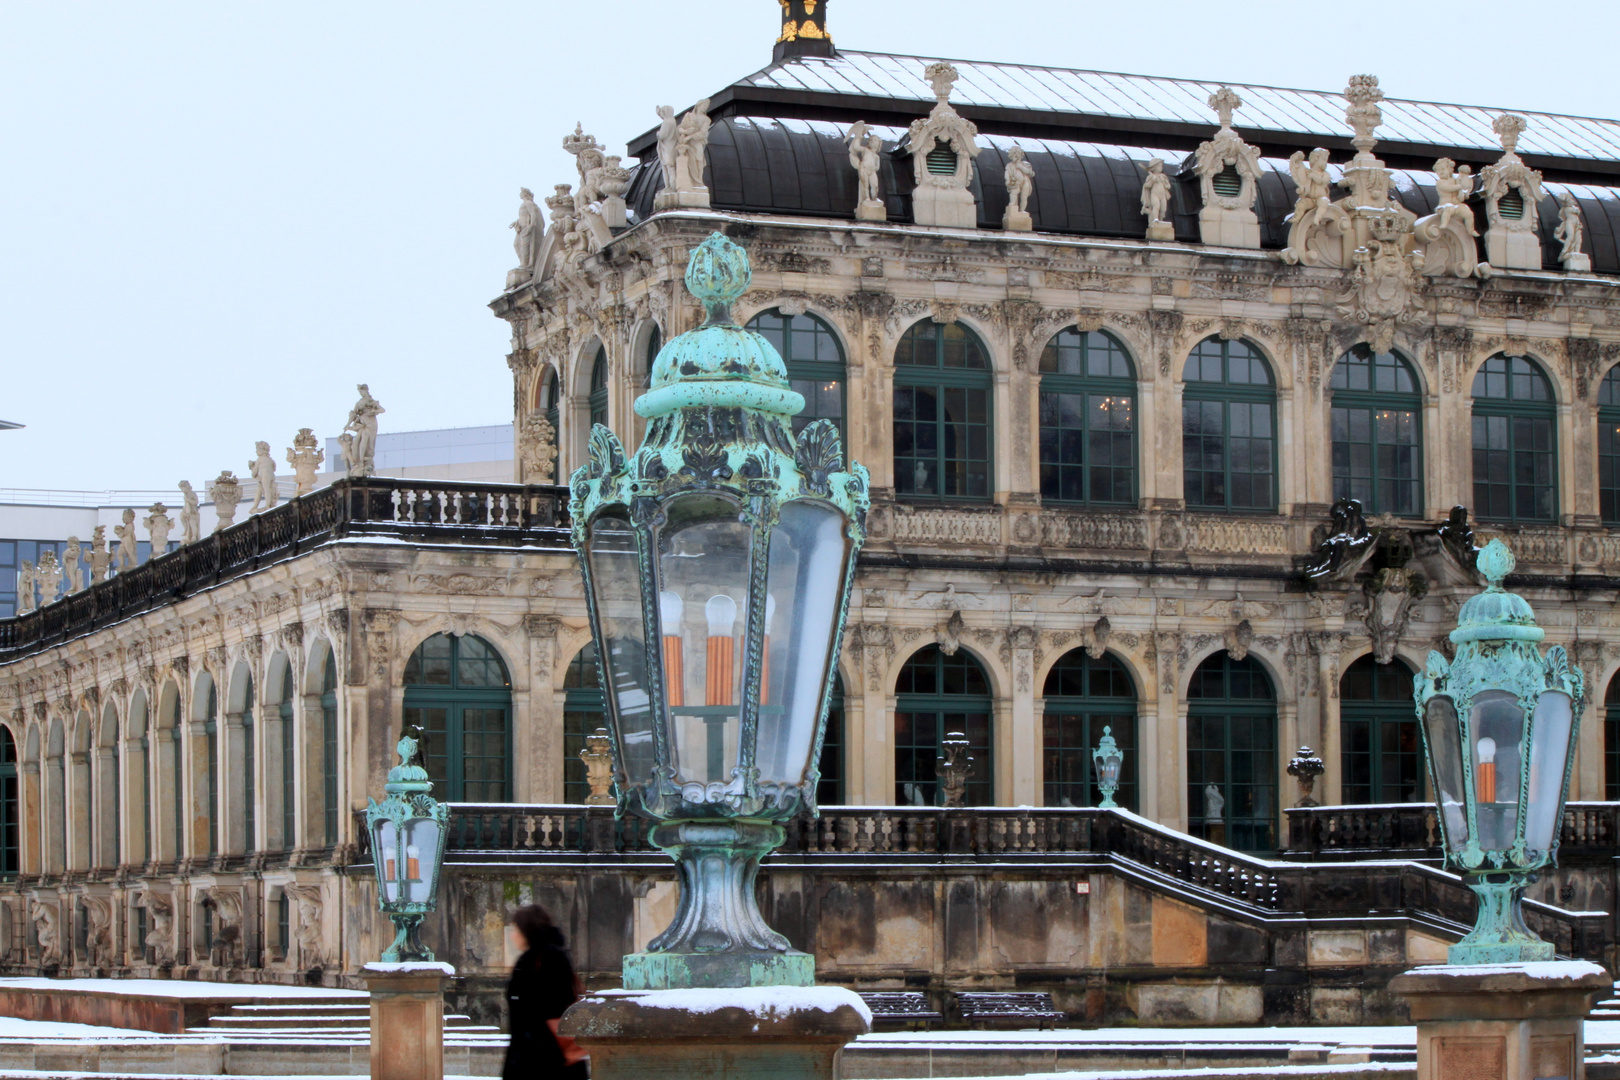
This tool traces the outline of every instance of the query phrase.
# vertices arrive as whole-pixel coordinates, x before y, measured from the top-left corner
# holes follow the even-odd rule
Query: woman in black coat
[[[588,1064],[584,1053],[570,1040],[557,1035],[557,1024],[564,1012],[578,999],[578,983],[562,937],[543,908],[535,904],[519,908],[511,918],[510,932],[514,944],[521,952],[507,990],[510,1040],[502,1075],[503,1080],[588,1080]]]

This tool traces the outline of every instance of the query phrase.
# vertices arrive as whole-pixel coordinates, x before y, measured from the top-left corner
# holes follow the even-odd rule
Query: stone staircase
[[[308,1035],[369,1037],[369,1003],[348,998],[325,1001],[302,999],[293,1004],[237,1004],[228,1012],[210,1017],[207,1026],[188,1028],[188,1033],[236,1036],[304,1036]],[[461,1014],[445,1014],[444,1023],[447,1036],[496,1035],[500,1030],[497,1026],[475,1024],[469,1016]]]
[[[1586,1017],[1590,1020],[1620,1020],[1620,984],[1616,985],[1617,996],[1604,999],[1597,1002]]]

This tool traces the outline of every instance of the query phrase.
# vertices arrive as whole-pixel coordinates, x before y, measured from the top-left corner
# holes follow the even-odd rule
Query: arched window
[[[1542,371],[1530,359],[1499,354],[1484,362],[1473,381],[1472,445],[1476,516],[1481,520],[1505,522],[1554,521],[1557,513],[1556,410],[1551,386]]]
[[[1398,659],[1381,666],[1370,653],[1352,663],[1341,678],[1340,695],[1341,764],[1341,799],[1344,804],[1405,803],[1424,801],[1423,767],[1420,736],[1413,701],[1413,671]]]
[[[14,739],[8,728],[0,727],[0,879],[14,879],[21,871],[19,826],[20,816],[20,800],[17,752]]]
[[[608,361],[604,346],[599,345],[592,365],[588,400],[590,423],[593,427],[598,424],[608,426]]]
[[[1277,800],[1277,714],[1274,691],[1269,678],[1253,657],[1234,662],[1225,650],[1206,659],[1193,674],[1188,693],[1188,809],[1189,833],[1242,851],[1263,852],[1276,850]]]
[[[936,783],[936,760],[942,753],[942,739],[949,733],[963,733],[968,737],[972,760],[963,803],[970,806],[991,805],[994,796],[991,729],[992,702],[988,680],[980,664],[963,650],[949,657],[937,646],[927,646],[912,657],[899,673],[895,711],[896,805],[935,806],[943,800]]]
[[[296,778],[295,685],[292,662],[290,658],[283,663],[280,699],[277,705],[277,713],[280,723],[281,785],[281,850],[290,851],[296,849]]]
[[[1598,445],[1600,513],[1603,521],[1610,523],[1620,523],[1620,364],[1609,370],[1600,384],[1597,398],[1598,410]]]
[[[564,677],[564,745],[563,749],[564,781],[563,802],[582,805],[590,793],[585,764],[578,755],[586,748],[586,738],[604,724],[604,705],[600,684],[595,645],[593,641],[586,644],[576,655],[569,665]]]
[[[553,448],[552,463],[555,469],[559,461],[557,449],[561,444],[560,413],[560,383],[556,368],[548,363],[544,365],[544,373],[536,387],[534,409],[541,412],[551,427],[553,438]]]
[[[479,637],[438,634],[426,639],[412,654],[405,668],[405,728],[420,728],[424,742],[423,761],[437,792],[442,791],[447,801],[502,802],[509,800],[509,734],[511,706],[510,682],[504,664],[492,646]]]
[[[1408,517],[1422,514],[1422,457],[1420,431],[1421,401],[1417,380],[1406,360],[1393,353],[1375,353],[1367,344],[1357,344],[1336,363],[1330,381],[1333,497],[1358,499],[1368,514],[1390,513]]]
[[[1620,801],[1620,676],[1611,679],[1605,698],[1604,732],[1605,796],[1606,801]]]
[[[1277,504],[1275,392],[1272,376],[1263,358],[1246,342],[1208,338],[1193,349],[1184,367],[1183,432],[1185,504],[1191,509],[1274,511]]]
[[[334,657],[328,652],[323,669],[320,703],[322,722],[323,821],[326,846],[336,845],[339,838],[339,770],[338,756],[339,748],[337,694],[337,674]]]
[[[1082,333],[1073,327],[1059,331],[1046,346],[1040,359],[1039,432],[1041,497],[1045,501],[1090,504],[1132,504],[1136,499],[1135,375],[1125,347],[1106,332]]]
[[[817,785],[816,798],[818,805],[843,805],[846,799],[844,757],[845,729],[844,696],[841,675],[836,674],[830,698],[822,750],[819,760],[820,779]]]
[[[785,363],[792,389],[803,395],[806,403],[804,410],[791,421],[795,434],[816,419],[831,419],[844,432],[845,357],[837,336],[825,321],[812,314],[785,315],[775,308],[756,315],[746,327],[764,336],[780,353]]]
[[[987,352],[974,334],[962,325],[922,321],[910,328],[900,342],[895,355],[894,424],[894,473],[896,494],[904,498],[988,500],[992,494],[991,450],[992,446],[991,411],[992,376]]]
[[[1133,683],[1123,665],[1111,653],[1095,660],[1083,649],[1074,650],[1061,657],[1051,670],[1044,685],[1043,746],[1043,802],[1048,807],[1094,807],[1101,797],[1095,790],[1093,752],[1107,729],[1125,754],[1115,801],[1130,810],[1137,808],[1136,701]]]

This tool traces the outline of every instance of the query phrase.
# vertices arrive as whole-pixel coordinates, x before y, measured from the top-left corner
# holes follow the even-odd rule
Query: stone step
[[[293,1013],[269,1016],[224,1014],[210,1018],[208,1026],[188,1029],[193,1033],[225,1031],[237,1031],[257,1033],[343,1030],[369,1034],[369,1010],[356,1014],[335,1016],[319,1014],[313,1015]],[[497,1026],[475,1024],[469,1015],[461,1014],[449,1014],[444,1017],[445,1030],[461,1033],[474,1032],[499,1032]]]
[[[356,1002],[352,1000],[341,1004],[241,1004],[233,1006],[232,1013],[247,1015],[286,1015],[290,1014],[307,1015],[367,1014],[369,1010],[369,1002],[364,1000]]]

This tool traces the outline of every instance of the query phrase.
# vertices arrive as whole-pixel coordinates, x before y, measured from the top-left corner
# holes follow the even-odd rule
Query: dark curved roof
[[[1140,209],[1140,192],[1148,160],[1159,156],[1174,179],[1172,213],[1177,241],[1198,243],[1199,185],[1184,151],[982,134],[972,188],[979,205],[979,227],[998,230],[1008,199],[1003,177],[1008,153],[1015,142],[1023,148],[1035,172],[1035,187],[1028,205],[1038,233],[1142,239],[1147,225]],[[825,121],[731,117],[716,120],[711,131],[705,177],[715,209],[854,219],[857,185],[840,124]],[[1544,266],[1555,269],[1561,245],[1551,236],[1558,223],[1557,195],[1568,190],[1581,206],[1586,227],[1585,247],[1597,272],[1620,273],[1620,190],[1598,186],[1548,183],[1539,213]],[[1264,249],[1279,250],[1287,244],[1286,216],[1291,212],[1296,190],[1285,159],[1265,158],[1255,207]],[[909,157],[900,145],[905,128],[872,127],[886,141],[880,184],[892,222],[911,222],[910,190],[914,183]],[[1421,217],[1432,213],[1437,203],[1432,173],[1395,170],[1395,189],[1402,204]],[[636,166],[626,198],[637,220],[648,217],[662,176],[654,157]],[[1483,238],[1486,225],[1482,206],[1476,206],[1477,226]]]

